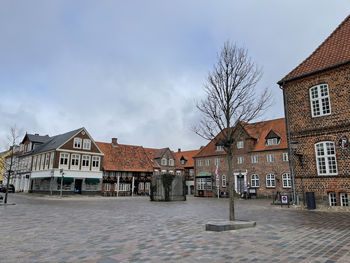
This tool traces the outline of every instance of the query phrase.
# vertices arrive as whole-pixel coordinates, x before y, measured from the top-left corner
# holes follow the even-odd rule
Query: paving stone
[[[25,194],[10,194],[10,201],[16,203],[16,206],[0,206],[0,262],[146,262],[274,262],[350,262],[350,213],[338,212],[304,211],[271,206],[269,200],[239,200],[235,201],[236,219],[257,222],[257,227],[249,229],[242,229],[238,231],[212,232],[205,231],[204,224],[210,221],[228,218],[228,199],[197,198],[189,197],[186,202],[156,203],[151,202],[145,197],[123,198],[72,198],[62,199],[33,197]]]

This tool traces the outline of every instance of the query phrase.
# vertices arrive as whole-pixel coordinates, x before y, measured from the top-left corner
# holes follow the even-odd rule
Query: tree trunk
[[[230,221],[234,221],[235,220],[234,201],[234,184],[232,166],[232,159],[233,159],[231,151],[227,152],[228,171],[229,187],[229,219]]]

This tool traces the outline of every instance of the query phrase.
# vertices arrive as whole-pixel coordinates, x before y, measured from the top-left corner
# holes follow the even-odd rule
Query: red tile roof
[[[287,138],[286,133],[285,118],[281,118],[277,119],[248,124],[243,122],[242,121],[242,126],[251,138],[255,139],[256,143],[252,151],[263,151],[268,150],[287,149]],[[216,151],[215,140],[211,140],[195,157],[200,157],[220,155],[224,155],[227,154],[223,151]],[[265,137],[272,130],[281,137],[280,143],[278,145],[270,146],[266,146],[266,142]],[[219,138],[222,136],[221,133],[215,138]]]
[[[150,148],[144,148],[145,152],[147,155],[149,159],[150,161],[151,159],[152,167],[155,168],[159,168],[159,166],[154,159],[156,155],[159,150],[160,149]]]
[[[277,83],[281,84],[285,81],[289,81],[299,77],[313,73],[324,69],[343,64],[350,62],[350,14],[317,49],[306,59],[298,66],[288,74],[284,78]]]
[[[123,145],[119,143],[117,147],[113,147],[111,143],[96,142],[99,147],[104,153],[104,166],[103,164],[105,170],[116,171],[153,172],[152,164],[147,155],[143,147],[141,146]]]
[[[181,157],[183,156],[187,161],[185,165],[183,166],[186,168],[194,167],[194,161],[193,157],[199,153],[201,151],[199,150],[193,150],[189,151],[185,151],[177,152],[175,153],[176,159],[180,162]]]

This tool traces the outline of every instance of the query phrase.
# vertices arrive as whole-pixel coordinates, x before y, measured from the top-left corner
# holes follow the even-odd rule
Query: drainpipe
[[[295,206],[296,202],[296,188],[295,184],[294,165],[294,160],[293,151],[291,145],[290,125],[289,117],[288,112],[288,94],[286,90],[287,89],[284,89],[285,84],[285,80],[282,84],[283,85],[279,85],[280,89],[283,91],[284,105],[285,118],[286,122],[287,134],[288,148],[289,160],[292,184],[293,196],[293,203]]]

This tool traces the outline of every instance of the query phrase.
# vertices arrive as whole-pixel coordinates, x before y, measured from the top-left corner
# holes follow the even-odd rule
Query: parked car
[[[10,184],[9,187],[8,192],[11,193],[15,193],[15,188],[13,184]],[[7,185],[2,184],[1,186],[0,184],[0,192],[1,192],[5,193],[6,191]]]

